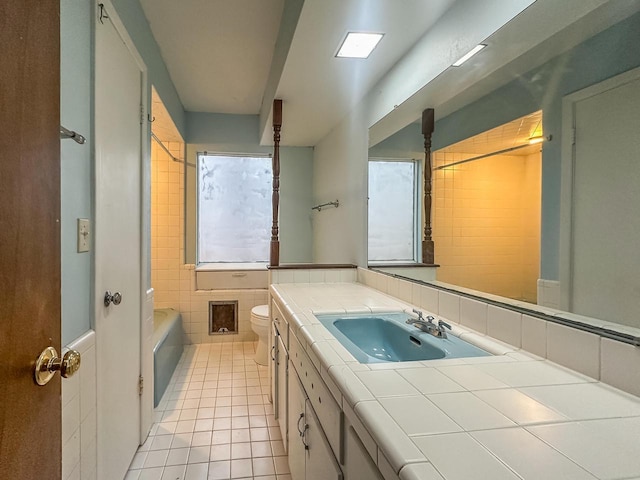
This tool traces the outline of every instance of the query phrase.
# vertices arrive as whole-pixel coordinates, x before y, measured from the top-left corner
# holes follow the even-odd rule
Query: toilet
[[[251,329],[257,334],[259,339],[254,359],[255,362],[260,365],[267,365],[268,361],[268,338],[270,326],[269,311],[267,304],[253,307],[251,311]]]

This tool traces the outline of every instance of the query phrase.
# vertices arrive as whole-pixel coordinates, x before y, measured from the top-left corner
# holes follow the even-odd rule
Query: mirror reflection
[[[547,38],[544,55],[529,52],[488,75],[457,97],[439,102],[437,97],[421,107],[435,109],[435,126],[430,157],[432,198],[430,213],[435,267],[423,266],[418,245],[423,239],[425,222],[429,218],[423,206],[425,157],[421,120],[393,126],[395,133],[369,147],[370,166],[383,161],[392,166],[415,161],[419,179],[412,193],[417,203],[376,202],[372,194],[376,191],[370,180],[369,267],[414,279],[431,281],[502,297],[506,303],[529,302],[640,329],[635,305],[640,286],[640,257],[635,249],[640,237],[640,221],[634,210],[640,203],[640,141],[640,48],[640,16],[636,3],[613,3],[592,13],[582,27],[571,31],[572,46]],[[404,229],[400,238],[382,234],[375,224],[379,216],[393,217],[393,210],[413,220],[413,229]],[[412,256],[396,254],[380,257],[384,241],[390,253],[412,244]],[[493,38],[488,38],[486,48],[476,55],[472,68],[482,64],[482,55],[490,55]],[[408,190],[406,184],[396,192],[385,184],[384,193],[389,200]],[[470,75],[462,65],[459,75]]]

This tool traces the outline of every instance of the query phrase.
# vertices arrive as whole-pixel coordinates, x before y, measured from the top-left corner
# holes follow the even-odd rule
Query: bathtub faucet
[[[428,333],[439,338],[447,338],[445,328],[451,330],[451,326],[447,323],[441,320],[438,321],[438,325],[434,323],[435,318],[431,315],[427,316],[425,320],[422,312],[413,308],[413,312],[418,315],[418,319],[410,318],[406,320],[407,324],[413,325],[424,332]]]

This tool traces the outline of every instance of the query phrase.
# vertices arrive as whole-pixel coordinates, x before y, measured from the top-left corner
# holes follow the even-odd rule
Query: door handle
[[[105,307],[108,307],[112,302],[115,306],[120,304],[122,300],[122,296],[120,292],[116,292],[112,295],[111,292],[107,290],[105,293],[104,299],[104,303]]]
[[[58,370],[63,378],[67,378],[73,376],[76,371],[80,368],[81,361],[81,357],[80,353],[74,350],[67,351],[62,358],[59,358],[56,350],[52,347],[47,347],[40,355],[36,361],[34,374],[36,383],[41,386],[46,385]]]

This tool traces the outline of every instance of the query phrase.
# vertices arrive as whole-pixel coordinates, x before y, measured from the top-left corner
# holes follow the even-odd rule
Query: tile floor
[[[268,399],[269,383],[267,367],[259,366],[254,362],[255,342],[204,344],[187,346],[160,404],[155,410],[155,422],[148,438],[135,455],[125,480],[202,480],[233,479],[290,480],[288,461],[283,445],[280,430]]]

